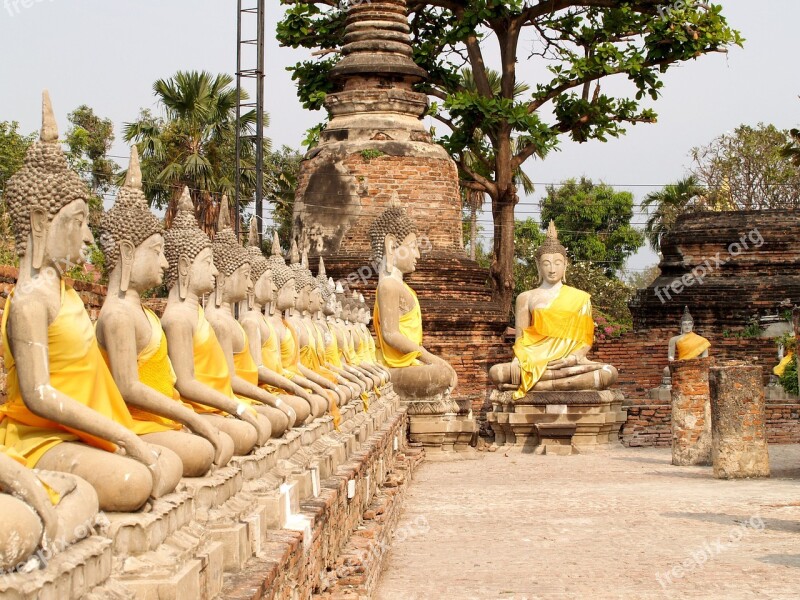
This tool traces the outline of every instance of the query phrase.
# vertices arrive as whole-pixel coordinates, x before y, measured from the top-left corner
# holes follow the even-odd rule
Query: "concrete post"
[[[712,422],[712,456],[715,477],[726,479],[753,477],[768,477],[770,472],[766,433],[765,400],[761,367],[750,365],[742,361],[727,361],[711,367],[709,373],[709,381]]]
[[[670,365],[672,381],[671,395],[672,401],[672,464],[678,466],[701,465],[711,465],[711,412],[709,396],[708,369],[714,362],[714,358],[698,358],[694,359],[673,361]]]

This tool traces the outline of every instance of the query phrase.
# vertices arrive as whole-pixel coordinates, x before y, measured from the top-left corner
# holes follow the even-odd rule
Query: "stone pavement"
[[[800,598],[800,445],[769,446],[772,479],[730,481],[714,480],[711,467],[672,467],[670,449],[612,447],[600,453],[562,457],[499,452],[478,454],[478,459],[455,462],[425,462],[415,474],[375,600],[515,600],[552,599],[765,598],[781,600]]]

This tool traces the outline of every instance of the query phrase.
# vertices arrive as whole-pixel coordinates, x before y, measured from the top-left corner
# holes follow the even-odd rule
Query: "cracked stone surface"
[[[757,598],[787,600],[800,595],[800,445],[769,446],[771,479],[714,480],[711,467],[672,467],[670,449],[612,447],[597,454],[548,456],[502,452],[479,454],[479,459],[454,462],[425,462],[416,472],[376,595],[375,600],[471,600],[719,598]]]

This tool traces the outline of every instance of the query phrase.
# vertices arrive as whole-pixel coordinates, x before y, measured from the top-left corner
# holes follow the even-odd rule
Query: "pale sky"
[[[135,119],[141,107],[157,109],[151,88],[155,79],[171,77],[176,71],[193,69],[234,74],[236,55],[236,3],[232,0],[138,0],[0,0],[0,120],[18,120],[24,133],[40,128],[40,90],[49,89],[62,135],[67,125],[66,114],[84,102],[115,123],[117,139],[112,152],[118,163],[126,167],[128,150],[121,140],[122,125]],[[800,21],[799,0],[724,0],[723,4],[730,23],[746,37],[744,49],[734,48],[729,54],[706,56],[668,72],[662,97],[653,105],[659,115],[658,124],[633,126],[621,139],[577,145],[568,142],[544,161],[528,160],[524,169],[537,184],[537,194],[519,204],[518,217],[538,216],[538,201],[545,184],[583,175],[634,192],[637,204],[649,192],[682,177],[689,164],[688,151],[742,124],[772,123],[782,129],[800,125],[800,79],[797,67],[797,28]],[[267,0],[266,107],[272,122],[266,133],[276,145],[298,147],[306,129],[321,121],[321,114],[305,111],[297,101],[294,85],[285,67],[305,57],[305,52],[279,48],[273,33],[282,10],[277,0]],[[541,65],[525,61],[525,42],[521,43],[519,78],[532,84],[541,73]],[[640,269],[656,262],[655,254],[645,249],[629,261],[629,268]],[[488,230],[491,218],[487,211],[480,220]],[[642,225],[645,217],[636,214],[633,223]]]

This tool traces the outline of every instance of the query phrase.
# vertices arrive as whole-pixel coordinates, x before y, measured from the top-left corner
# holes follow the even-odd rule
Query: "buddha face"
[[[318,288],[313,288],[310,292],[308,298],[308,310],[315,313],[322,310],[322,298],[321,293]]]
[[[192,262],[189,271],[189,288],[191,292],[199,296],[209,293],[214,290],[216,278],[219,274],[213,263],[213,250],[209,247],[203,249]]]
[[[239,267],[229,276],[225,278],[223,291],[225,299],[231,302],[237,302],[245,299],[248,293],[252,288],[252,282],[250,278],[250,271],[251,267],[249,263],[245,263]]]
[[[273,302],[276,289],[271,270],[266,270],[257,281],[254,287],[254,293],[256,300],[259,304],[264,305]]]
[[[566,257],[559,253],[553,253],[551,254],[543,254],[537,262],[539,273],[542,281],[550,285],[554,285],[563,281],[566,269]]]
[[[693,321],[684,320],[682,321],[681,322],[681,334],[685,334],[689,333],[693,331]]]
[[[417,237],[415,233],[411,233],[394,249],[392,258],[394,266],[403,274],[412,273],[416,267],[416,261],[420,258],[420,254],[417,243]]]
[[[300,312],[309,310],[309,302],[311,291],[312,289],[310,285],[305,285],[300,291],[297,296],[295,307]]]
[[[164,237],[160,234],[153,234],[135,249],[132,262],[129,286],[138,292],[142,292],[157,286],[163,282],[164,272],[169,266],[164,253]]]
[[[336,315],[336,309],[337,301],[334,295],[332,293],[328,299],[323,308],[323,313],[327,316]]]
[[[32,230],[42,227],[47,227],[47,233],[44,256],[62,271],[68,270],[72,267],[86,262],[88,246],[92,244],[94,240],[91,231],[88,226],[88,206],[84,200],[74,200],[59,210],[49,224],[37,222],[37,215],[31,215]]]
[[[276,302],[276,306],[278,310],[283,311],[295,307],[298,294],[295,288],[295,280],[292,278],[287,281],[280,289],[277,293]]]

